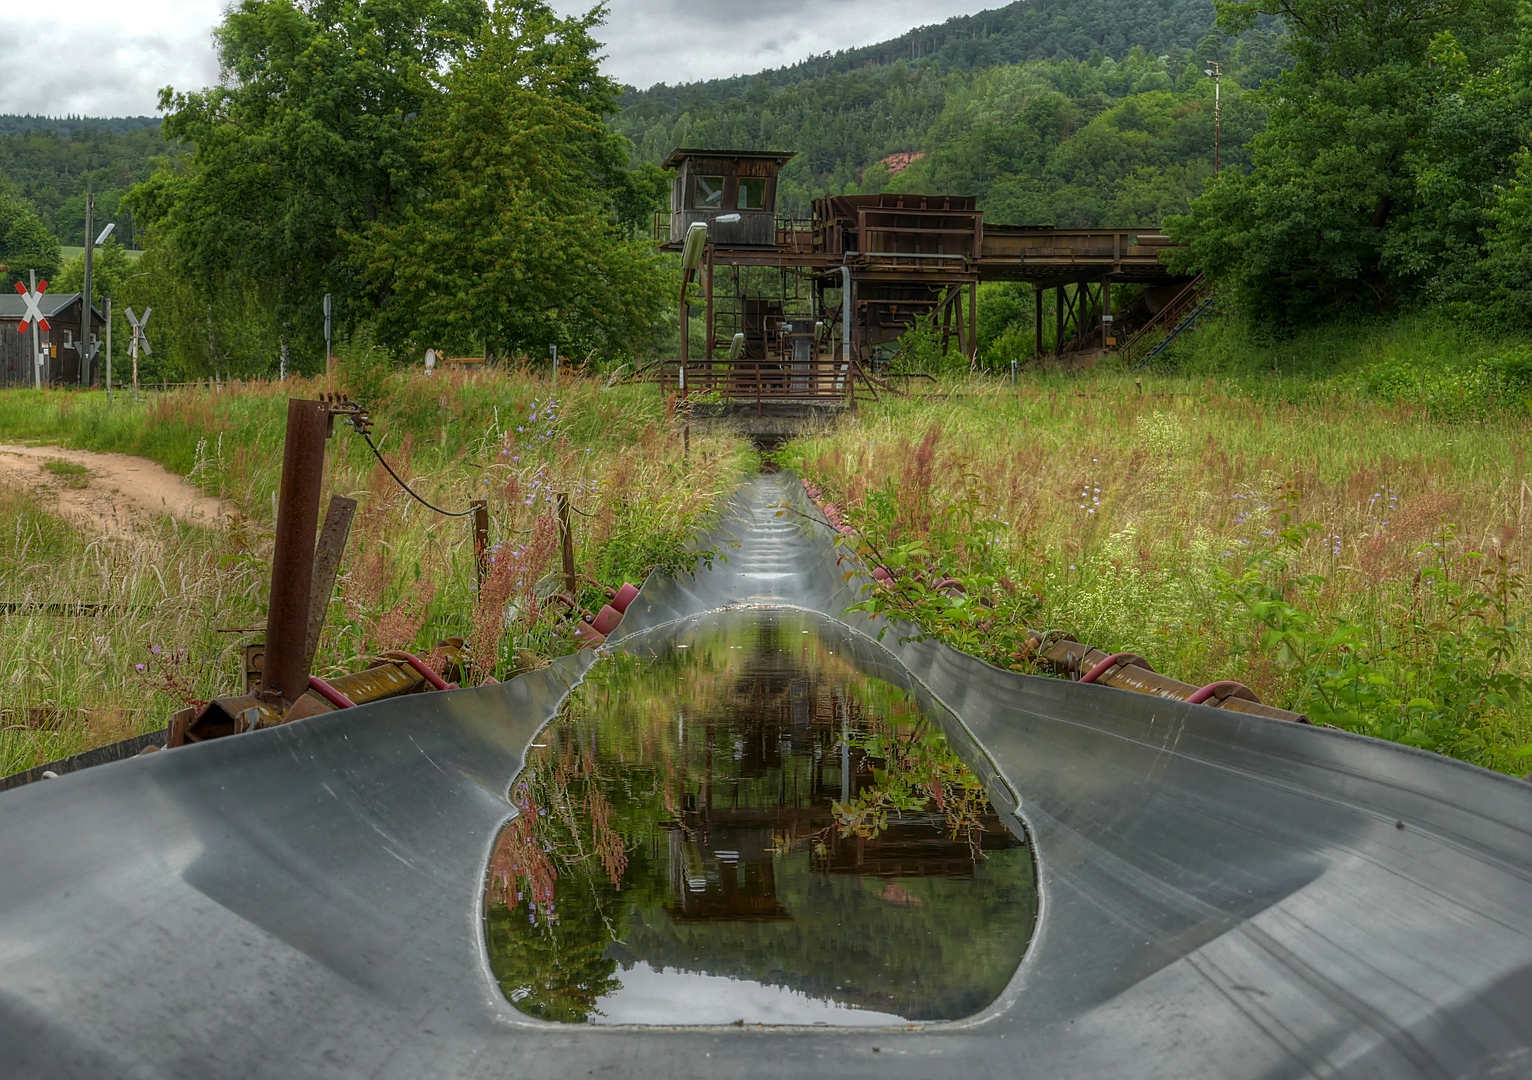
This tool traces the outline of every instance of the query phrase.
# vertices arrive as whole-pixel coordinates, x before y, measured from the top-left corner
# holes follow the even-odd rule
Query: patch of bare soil
[[[166,516],[185,523],[212,527],[233,510],[219,499],[207,496],[181,477],[144,458],[116,453],[100,453],[55,447],[0,445],[0,486],[23,489],[41,500],[48,509],[88,532],[124,539],[142,536],[155,519]]]

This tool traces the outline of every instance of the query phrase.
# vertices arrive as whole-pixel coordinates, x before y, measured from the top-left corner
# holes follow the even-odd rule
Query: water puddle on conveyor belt
[[[487,877],[485,924],[491,968],[504,993],[520,1010],[544,1020],[591,1023],[872,1025],[961,1018],[978,1012],[995,999],[1013,975],[1033,929],[1036,898],[1031,853],[997,816],[974,775],[959,761],[939,727],[903,689],[859,673],[822,619],[795,611],[723,612],[689,624],[670,644],[602,659],[535,743],[510,793],[520,812],[497,837]]]

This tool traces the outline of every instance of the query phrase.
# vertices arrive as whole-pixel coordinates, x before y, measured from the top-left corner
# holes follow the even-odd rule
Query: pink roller
[[[336,688],[320,677],[311,675],[309,679],[309,687],[326,701],[338,709],[356,708],[356,703]]]
[[[400,659],[407,663],[419,673],[437,690],[457,689],[457,684],[447,682],[420,658],[404,650],[391,650],[382,654],[387,659]]]
[[[575,635],[580,640],[580,648],[585,649],[595,648],[604,643],[607,638],[595,630],[590,623],[581,620],[576,626]]]
[[[639,593],[638,587],[625,582],[610,601],[610,605],[620,613],[625,614],[629,606]]]
[[[1206,703],[1209,698],[1219,695],[1226,697],[1235,690],[1244,690],[1254,698],[1254,694],[1243,684],[1236,681],[1225,680],[1212,683],[1202,687],[1195,691],[1185,700],[1189,703],[1194,704]]]
[[[609,604],[603,606],[597,614],[591,625],[595,631],[604,637],[609,635],[616,628],[623,618],[623,613]]]
[[[1114,653],[1097,663],[1084,675],[1080,678],[1079,683],[1093,683],[1102,675],[1115,666],[1134,655],[1129,653]]]

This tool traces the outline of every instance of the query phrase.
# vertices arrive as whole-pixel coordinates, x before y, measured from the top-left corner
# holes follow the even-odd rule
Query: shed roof
[[[676,148],[663,164],[663,168],[676,168],[686,159],[695,157],[712,158],[761,159],[776,159],[780,165],[795,156],[797,152],[787,151],[761,151],[726,149]]]
[[[75,304],[81,298],[81,292],[71,293],[44,293],[39,303],[39,309],[44,318],[49,319],[53,318],[61,311]],[[0,320],[20,320],[26,313],[26,307],[22,295],[12,292],[2,292],[0,296]],[[92,310],[96,317],[104,319],[99,308],[92,304]]]

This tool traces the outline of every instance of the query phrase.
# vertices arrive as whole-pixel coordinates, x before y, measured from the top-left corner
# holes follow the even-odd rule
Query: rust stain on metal
[[[262,694],[272,700],[293,701],[307,691],[308,674],[305,652],[324,461],[324,444],[330,428],[330,408],[325,402],[290,398],[274,550]]]

